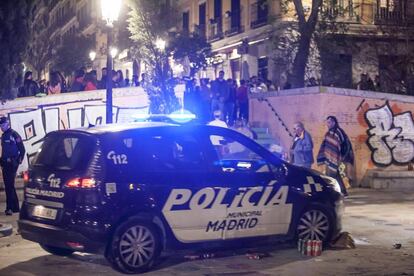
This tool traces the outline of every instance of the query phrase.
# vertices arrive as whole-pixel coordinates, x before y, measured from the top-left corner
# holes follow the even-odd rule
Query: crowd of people
[[[21,97],[40,96],[71,92],[87,91],[101,89],[106,89],[107,81],[107,69],[102,67],[102,76],[100,80],[97,79],[97,70],[86,71],[86,68],[81,68],[75,71],[72,82],[69,85],[62,73],[58,71],[54,71],[50,73],[49,81],[43,80],[37,81],[33,80],[33,74],[30,70],[25,73],[23,82],[19,87],[17,97]],[[140,82],[137,75],[133,75],[131,80],[128,78],[124,78],[122,70],[112,70],[112,88],[119,88],[131,86],[139,86]],[[145,74],[141,74],[141,79],[145,78]]]
[[[237,118],[247,122],[249,111],[248,97],[249,93],[257,93],[277,90],[270,80],[264,80],[256,76],[254,76],[247,80],[242,79],[238,84],[236,80],[230,78],[226,79],[224,71],[220,71],[217,78],[214,80],[203,78],[198,81],[194,79],[187,80],[184,96],[184,107],[197,115],[201,122],[207,122],[214,117],[214,111],[220,110],[220,119],[232,127]]]

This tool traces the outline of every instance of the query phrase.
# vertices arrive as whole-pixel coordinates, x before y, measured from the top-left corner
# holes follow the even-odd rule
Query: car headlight
[[[338,182],[335,178],[324,175],[321,175],[321,178],[323,178],[329,186],[330,186],[336,191],[340,193],[342,193],[341,188]]]

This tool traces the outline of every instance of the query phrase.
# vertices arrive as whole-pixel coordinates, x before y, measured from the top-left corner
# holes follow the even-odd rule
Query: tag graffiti
[[[406,112],[394,115],[390,107],[388,101],[386,104],[380,107],[368,110],[365,114],[365,118],[369,126],[367,143],[371,151],[371,156],[372,160],[376,165],[383,166],[388,166],[392,164],[403,165],[411,162],[414,157],[414,124],[411,112]]]

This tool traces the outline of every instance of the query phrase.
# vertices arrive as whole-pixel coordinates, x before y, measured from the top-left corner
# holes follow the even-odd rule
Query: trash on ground
[[[257,252],[253,252],[249,251],[246,253],[246,257],[249,259],[254,260],[259,260],[266,257],[269,257],[270,255],[269,253]]]
[[[339,235],[335,240],[330,243],[330,247],[334,249],[354,249],[356,248],[354,239],[353,238],[348,232],[343,232],[339,234]]]
[[[396,243],[392,246],[396,249],[401,249],[402,245],[401,243]]]

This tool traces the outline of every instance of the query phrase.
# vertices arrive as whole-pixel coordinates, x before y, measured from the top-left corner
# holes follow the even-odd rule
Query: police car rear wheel
[[[308,209],[303,213],[298,222],[297,229],[297,235],[298,239],[309,240],[319,240],[323,242],[329,242],[332,234],[332,219],[330,214],[325,210],[321,208],[313,207]]]
[[[40,245],[42,248],[43,249],[49,253],[54,254],[52,255],[63,256],[68,256],[75,252],[74,251],[74,250],[63,248],[56,247],[43,244],[40,244]]]
[[[160,253],[160,245],[158,233],[156,229],[151,223],[138,219],[132,219],[121,225],[116,231],[114,235],[111,248],[107,258],[116,270],[125,273],[133,273],[144,272],[150,269],[154,264],[156,259]]]

